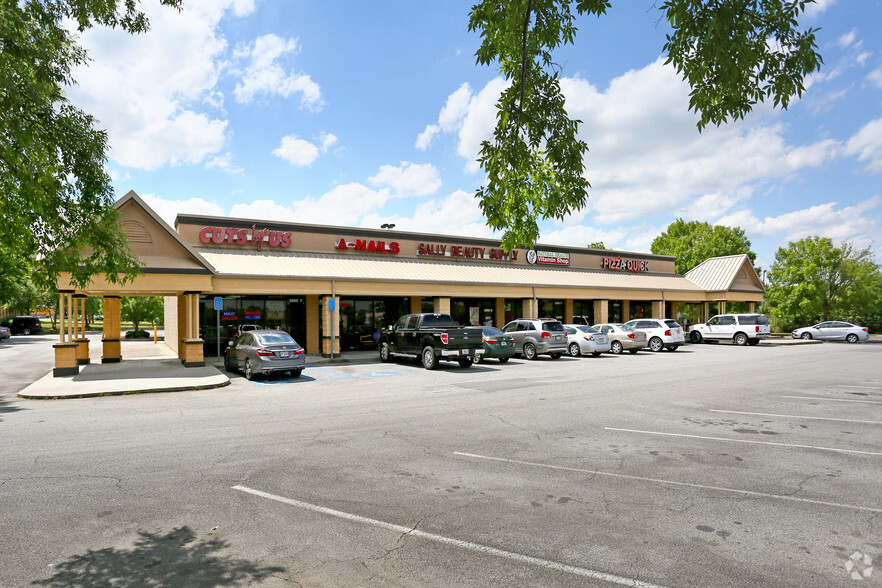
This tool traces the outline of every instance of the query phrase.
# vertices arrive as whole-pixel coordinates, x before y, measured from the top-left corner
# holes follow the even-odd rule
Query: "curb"
[[[215,389],[225,387],[230,385],[229,378],[227,381],[213,384],[159,388],[119,391],[111,391],[90,393],[72,394],[53,396],[23,394],[19,393],[16,397],[32,400],[59,400],[85,398],[91,398],[109,396],[118,396],[140,394],[145,394]]]

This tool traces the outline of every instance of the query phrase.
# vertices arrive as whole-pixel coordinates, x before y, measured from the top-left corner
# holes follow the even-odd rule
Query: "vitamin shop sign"
[[[288,248],[291,244],[292,233],[265,229],[258,229],[255,224],[250,229],[206,226],[201,229],[199,235],[200,241],[205,244],[233,244],[241,246],[250,244],[255,246],[259,252],[264,244],[271,247]]]

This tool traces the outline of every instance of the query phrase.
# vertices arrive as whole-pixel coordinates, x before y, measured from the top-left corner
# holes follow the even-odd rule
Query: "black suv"
[[[38,318],[33,316],[17,316],[0,321],[0,326],[4,326],[10,329],[10,332],[14,335],[22,334],[23,335],[28,335],[40,333],[43,329]]]

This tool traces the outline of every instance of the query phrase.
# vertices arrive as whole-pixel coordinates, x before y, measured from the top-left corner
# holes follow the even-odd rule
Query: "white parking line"
[[[455,455],[493,461],[539,467],[549,469],[631,480],[669,485],[738,494],[743,495],[828,506],[839,508],[877,513],[882,513],[882,509],[796,497],[791,495],[782,495],[686,482],[682,482],[616,473],[561,466],[503,458],[460,452],[454,452]]]
[[[653,435],[700,439],[764,445],[798,448],[813,449],[817,450],[877,456],[882,456],[882,453],[856,450],[833,448],[817,446],[760,441],[743,439],[721,438],[717,437],[670,433],[618,428],[605,427],[605,430]]]
[[[863,403],[878,404],[882,404],[882,401],[863,400],[853,399],[828,398],[818,397],[796,396],[791,396],[785,395],[781,397],[788,398],[797,399],[818,400],[829,401],[844,402]]]
[[[747,415],[802,419],[825,420],[831,421],[880,425],[882,422],[878,421],[872,421],[823,417],[796,415],[789,415],[766,413],[739,411],[726,410],[710,409],[709,412]]]
[[[398,533],[481,553],[541,567],[552,570],[635,588],[663,588],[663,587],[638,580],[597,571],[534,557],[417,530],[413,528],[386,522],[268,493],[236,484],[232,489],[311,511],[358,523],[366,524]]]

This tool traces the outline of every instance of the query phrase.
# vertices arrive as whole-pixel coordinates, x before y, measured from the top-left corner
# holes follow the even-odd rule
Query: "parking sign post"
[[[216,328],[217,350],[217,357],[220,358],[220,312],[223,308],[223,298],[217,295],[214,299],[214,309],[216,312]]]

